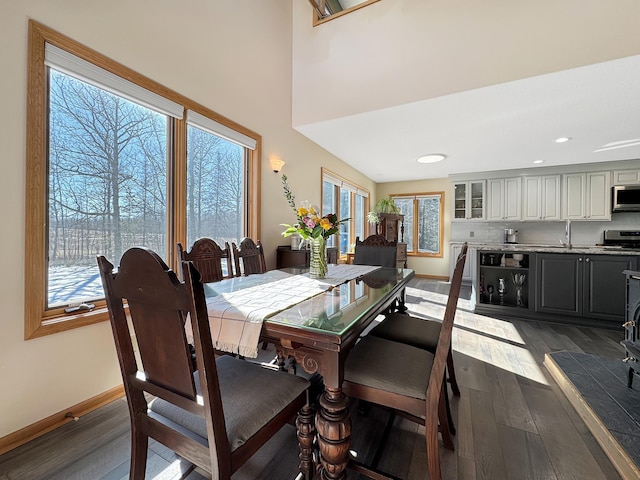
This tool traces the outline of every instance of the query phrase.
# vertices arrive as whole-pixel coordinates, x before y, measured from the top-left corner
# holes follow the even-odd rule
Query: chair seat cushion
[[[267,369],[249,361],[242,360],[225,354],[216,360],[226,427],[232,452],[242,445],[260,429],[308,388],[309,382],[301,377]],[[205,418],[186,411],[160,398],[155,398],[149,406],[151,411],[192,432],[203,438],[207,438]],[[201,393],[197,371],[194,375],[198,392]]]
[[[393,313],[386,316],[385,320],[371,330],[370,335],[414,346],[435,353],[442,324],[439,321],[424,319],[401,313]]]
[[[430,352],[419,348],[369,335],[360,340],[349,354],[345,366],[344,377],[346,381],[418,399],[425,399],[425,396],[434,357]]]

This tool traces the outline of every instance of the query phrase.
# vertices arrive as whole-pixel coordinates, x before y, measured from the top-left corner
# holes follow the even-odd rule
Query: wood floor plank
[[[507,421],[503,424],[525,431],[538,434],[538,432],[519,384],[514,374],[500,369],[496,369],[496,374],[502,394],[505,399]]]
[[[472,418],[476,472],[476,480],[487,480],[506,479],[506,471],[496,423],[494,418],[491,397],[489,393],[470,390],[470,401]]]
[[[457,431],[456,438],[456,444],[458,457],[475,462],[474,448],[470,398],[470,391],[466,386],[460,386],[461,394],[459,399],[453,401],[457,404],[457,416],[456,427]]]
[[[470,459],[462,457],[458,457],[458,468],[457,477],[453,477],[459,480],[476,480],[476,466],[474,461]]]
[[[492,365],[487,365],[485,368],[489,385],[489,391],[493,408],[493,412],[496,423],[506,425],[510,424],[506,403],[498,378],[497,371],[498,369]]]
[[[540,436],[534,433],[507,426],[499,425],[498,430],[506,464],[508,480],[557,480],[557,477]]]
[[[48,479],[55,475],[63,472],[88,453],[100,449],[105,445],[117,438],[122,438],[129,432],[128,411],[125,402],[115,401],[81,418],[76,422],[70,422],[21,447],[4,455],[0,456],[0,473],[11,472],[9,477],[13,480],[31,480]]]
[[[559,408],[559,399],[555,392],[549,390],[530,387],[522,387],[527,402],[540,436],[559,480],[581,479],[586,480],[602,480],[606,479],[598,464],[593,458],[583,439],[564,409]],[[566,461],[571,458],[575,461]]]

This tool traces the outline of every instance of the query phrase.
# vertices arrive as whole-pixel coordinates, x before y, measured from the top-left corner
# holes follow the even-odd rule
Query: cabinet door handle
[[[590,258],[586,258],[585,262],[586,260],[586,262],[590,262]]]
[[[582,258],[581,256],[578,260],[578,262],[582,262]]]

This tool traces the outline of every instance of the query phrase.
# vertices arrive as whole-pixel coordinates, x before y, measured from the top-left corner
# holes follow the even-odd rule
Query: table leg
[[[316,425],[319,453],[318,475],[320,480],[343,480],[347,478],[345,470],[347,465],[350,444],[351,424],[348,408],[348,399],[343,393],[341,388],[335,388],[325,387],[325,391],[320,397],[320,408],[316,415]]]
[[[405,298],[406,290],[407,289],[403,288],[397,300],[398,302],[397,311],[401,313],[405,313],[408,309],[405,304]]]
[[[299,469],[303,474],[304,480],[312,480],[314,471],[314,461],[313,456],[315,431],[313,410],[308,402],[300,411],[296,420],[297,436],[300,450],[299,457],[300,461],[299,465]]]

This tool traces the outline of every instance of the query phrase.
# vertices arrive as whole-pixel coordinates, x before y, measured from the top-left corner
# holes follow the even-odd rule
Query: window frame
[[[191,110],[257,141],[255,150],[246,149],[246,214],[244,228],[248,236],[256,238],[260,236],[261,136],[244,127],[79,43],[31,19],[28,26],[26,166],[25,211],[25,324],[24,338],[27,340],[107,320],[108,314],[104,300],[95,302],[95,309],[87,312],[69,314],[64,312],[65,307],[46,309],[46,301],[48,269],[46,260],[48,245],[48,77],[45,62],[45,44],[49,43],[154,93],[180,104],[185,110]],[[187,152],[186,139],[186,114],[181,121],[172,117],[169,122],[168,158],[167,225],[167,252],[163,252],[169,265],[177,268],[176,243],[185,241],[186,235]]]
[[[415,250],[407,250],[407,255],[415,257],[440,258],[444,257],[444,212],[445,192],[441,191],[435,192],[405,193],[390,194],[389,196],[395,201],[396,198],[401,199],[413,199],[413,214],[414,222],[413,231],[411,232],[414,248],[418,245],[418,241],[419,235],[417,223],[415,220],[418,216],[418,201],[420,198],[440,196],[439,215],[439,251],[435,253],[427,252],[419,252]],[[405,231],[405,236],[409,233]]]
[[[361,3],[335,13],[329,13],[326,15],[321,14],[322,11],[328,12],[326,5],[326,0],[317,0],[321,3],[315,3],[315,0],[310,0],[313,8],[313,21],[312,23],[314,27],[330,21],[357,10],[377,2],[381,0],[362,0]]]
[[[328,213],[337,213],[340,218],[340,189],[345,186],[350,192],[349,237],[347,245],[353,245],[356,241],[356,197],[359,193],[364,198],[362,226],[365,235],[367,228],[367,220],[366,216],[370,205],[370,192],[363,187],[323,167],[321,169],[321,199],[324,199],[324,185],[325,181],[333,185],[334,191],[334,197],[336,200],[336,212],[320,212],[324,215]],[[344,252],[340,252],[340,258],[346,261],[348,250]],[[337,240],[337,245],[339,249],[340,241]],[[323,209],[323,205],[319,208]]]

